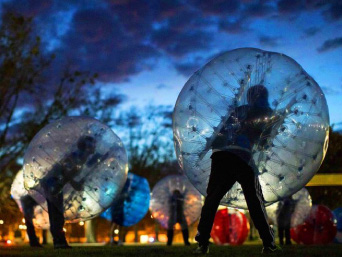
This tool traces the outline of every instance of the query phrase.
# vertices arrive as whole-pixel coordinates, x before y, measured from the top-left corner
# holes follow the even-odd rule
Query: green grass
[[[15,256],[39,257],[42,256],[47,257],[51,256],[72,257],[88,256],[107,257],[131,256],[138,257],[167,257],[172,256],[185,257],[193,256],[192,251],[196,246],[194,245],[190,247],[178,246],[169,247],[163,246],[117,246],[113,247],[107,246],[92,246],[86,247],[80,246],[76,246],[69,250],[54,250],[51,246],[47,246],[42,249],[37,249],[26,246],[22,246],[0,247],[0,257]],[[309,246],[295,245],[283,248],[283,254],[271,254],[272,256],[307,257],[323,256],[330,257],[342,257],[342,245],[334,244],[319,246]],[[210,248],[210,252],[207,257],[215,256],[220,257],[232,256],[247,257],[260,256],[261,245],[247,245],[231,247],[232,246],[218,246],[212,245]]]

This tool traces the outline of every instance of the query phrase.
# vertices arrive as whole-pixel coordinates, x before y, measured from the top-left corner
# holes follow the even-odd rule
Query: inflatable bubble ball
[[[227,244],[232,245],[240,245],[244,243],[248,236],[250,227],[247,219],[245,215],[241,212],[237,210],[225,208],[220,210],[216,213],[211,233],[211,237],[212,237],[215,244],[219,245],[223,245]]]
[[[42,196],[64,214],[65,219],[70,222],[76,222],[93,218],[110,206],[122,189],[126,180],[128,167],[125,149],[120,139],[109,127],[93,118],[85,117],[66,117],[49,124],[39,131],[30,143],[24,157],[24,184],[30,195],[36,199],[37,194]]]
[[[333,210],[333,214],[336,221],[337,227],[337,233],[334,241],[337,243],[342,243],[342,208],[340,207]]]
[[[309,245],[314,244],[327,244],[331,243],[334,239],[336,235],[337,230],[336,225],[336,221],[334,218],[333,214],[329,208],[323,205],[313,205],[310,213],[304,223],[295,227],[290,229],[291,237],[296,243]]]
[[[153,218],[157,219],[163,228],[172,229],[178,222],[183,230],[187,226],[195,222],[199,217],[201,212],[202,204],[201,194],[196,190],[185,176],[179,175],[170,175],[159,181],[154,187],[152,191],[150,206]]]
[[[11,188],[11,196],[16,202],[21,212],[23,212],[23,208],[26,203],[34,205],[33,214],[33,223],[36,228],[41,229],[49,229],[50,225],[49,222],[48,213],[39,205],[44,205],[46,208],[46,200],[40,194],[36,194],[35,197],[36,201],[33,197],[29,196],[28,192],[24,186],[24,177],[23,170],[20,170],[13,181]]]
[[[121,226],[129,227],[134,225],[138,223],[145,216],[148,211],[150,202],[150,187],[147,179],[129,172],[127,178],[126,182],[122,191],[115,201],[112,203],[111,207],[101,214],[101,218],[102,217]]]
[[[191,76],[184,86],[179,95],[173,113],[173,129],[175,150],[179,164],[193,185],[205,196],[211,168],[211,161],[210,157],[214,151],[227,151],[235,153],[240,150],[249,156],[248,161],[251,167],[255,167],[255,172],[259,177],[266,205],[270,204],[295,193],[311,179],[322,163],[328,146],[329,118],[328,109],[325,97],[321,89],[314,79],[293,59],[283,54],[251,48],[240,48],[220,54]],[[223,198],[221,204],[242,208],[247,208],[242,189],[237,182]]]
[[[278,218],[282,222],[286,222],[287,219],[290,223],[290,227],[295,227],[303,223],[310,213],[312,204],[311,196],[306,188],[303,188],[291,196],[291,198],[286,198],[267,207],[266,208],[267,213],[268,217],[274,225],[278,225],[277,222]]]

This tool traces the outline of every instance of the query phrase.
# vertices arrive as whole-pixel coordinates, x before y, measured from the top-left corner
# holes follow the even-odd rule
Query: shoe
[[[55,244],[54,247],[54,249],[72,249],[72,247],[67,244]]]
[[[209,245],[205,244],[201,245],[199,245],[193,252],[193,254],[198,254],[196,255],[204,254],[208,254],[209,252]]]
[[[262,248],[262,252],[260,253],[264,254],[275,253],[273,252],[277,253],[281,253],[282,252],[282,248],[280,246],[274,245],[270,245],[272,246],[265,246]]]

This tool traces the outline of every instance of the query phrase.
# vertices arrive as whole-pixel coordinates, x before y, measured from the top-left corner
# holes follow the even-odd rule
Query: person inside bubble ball
[[[29,195],[25,195],[20,198],[20,200],[23,211],[26,227],[26,231],[29,238],[29,242],[31,247],[42,247],[37,236],[36,235],[34,226],[33,222],[34,214],[34,208],[39,204]]]
[[[187,222],[184,213],[184,197],[182,193],[178,190],[177,189],[172,192],[172,194],[170,198],[170,208],[168,225],[167,236],[168,240],[166,245],[171,246],[172,244],[174,232],[174,224],[179,223],[181,227],[184,243],[186,246],[190,246],[189,239],[189,234]]]
[[[68,244],[65,237],[65,233],[63,230],[64,223],[63,192],[63,188],[68,183],[77,191],[81,191],[83,188],[83,179],[78,182],[73,179],[79,174],[83,167],[83,164],[92,169],[99,163],[100,163],[107,158],[108,154],[102,155],[98,153],[95,153],[96,145],[96,139],[91,136],[81,136],[77,142],[77,147],[76,151],[66,154],[62,160],[55,164],[52,168],[42,180],[41,183],[43,189],[46,197],[48,207],[48,211],[50,223],[50,230],[53,237],[54,247],[55,249],[62,248],[71,248]]]
[[[260,148],[267,143],[267,137],[261,137],[262,133],[270,133],[272,128],[271,124],[274,123],[273,111],[270,107],[268,101],[268,91],[264,85],[256,85],[249,88],[247,92],[247,98],[248,104],[235,108],[225,124],[216,136],[211,146],[213,154],[212,155],[211,172],[207,189],[207,196],[202,211],[197,234],[195,238],[199,245],[194,254],[203,254],[209,252],[208,241],[217,209],[222,198],[231,188],[236,181],[241,185],[253,223],[257,229],[263,242],[263,246],[262,253],[273,252],[282,249],[275,245],[274,234],[267,221],[267,216],[263,201],[264,199],[258,177],[254,172],[254,165],[251,152],[253,146],[257,143]]]
[[[284,199],[285,200],[280,201],[276,212],[277,216],[278,233],[279,239],[280,244],[283,245],[284,243],[284,232],[285,234],[285,241],[286,245],[291,245],[291,238],[290,234],[291,222],[291,218],[293,213],[295,209],[296,202],[297,201],[293,200],[292,196],[290,196]]]

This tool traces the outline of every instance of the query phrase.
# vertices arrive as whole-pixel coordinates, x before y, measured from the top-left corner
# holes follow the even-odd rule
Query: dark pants
[[[287,245],[291,244],[290,227],[286,227],[278,226],[278,229],[279,241],[282,246],[284,243],[284,232],[285,234],[285,242]]]
[[[28,235],[30,243],[31,246],[35,246],[39,245],[39,241],[36,235],[35,230],[33,223],[34,213],[34,207],[37,206],[37,202],[30,196],[28,195],[26,195],[20,199],[21,201],[22,206],[25,220],[25,222],[27,229],[26,231]]]
[[[62,192],[52,196],[48,197],[47,200],[48,210],[50,225],[50,230],[53,237],[54,245],[67,245],[67,242],[65,236],[65,232],[63,231],[63,227],[65,222],[64,217],[64,213],[60,211],[63,209],[63,194]]]
[[[255,176],[253,169],[243,160],[233,153],[221,151],[222,152],[217,152],[212,155],[212,161],[211,172],[207,189],[207,196],[204,205],[202,209],[200,221],[198,227],[198,233],[195,239],[201,244],[208,244],[212,227],[217,209],[222,198],[231,188],[236,181],[239,182],[243,190],[249,211],[254,224],[259,233],[264,245],[268,246],[274,243],[274,238],[273,231],[270,227],[267,221],[267,216],[264,205],[261,187],[257,176]]]

